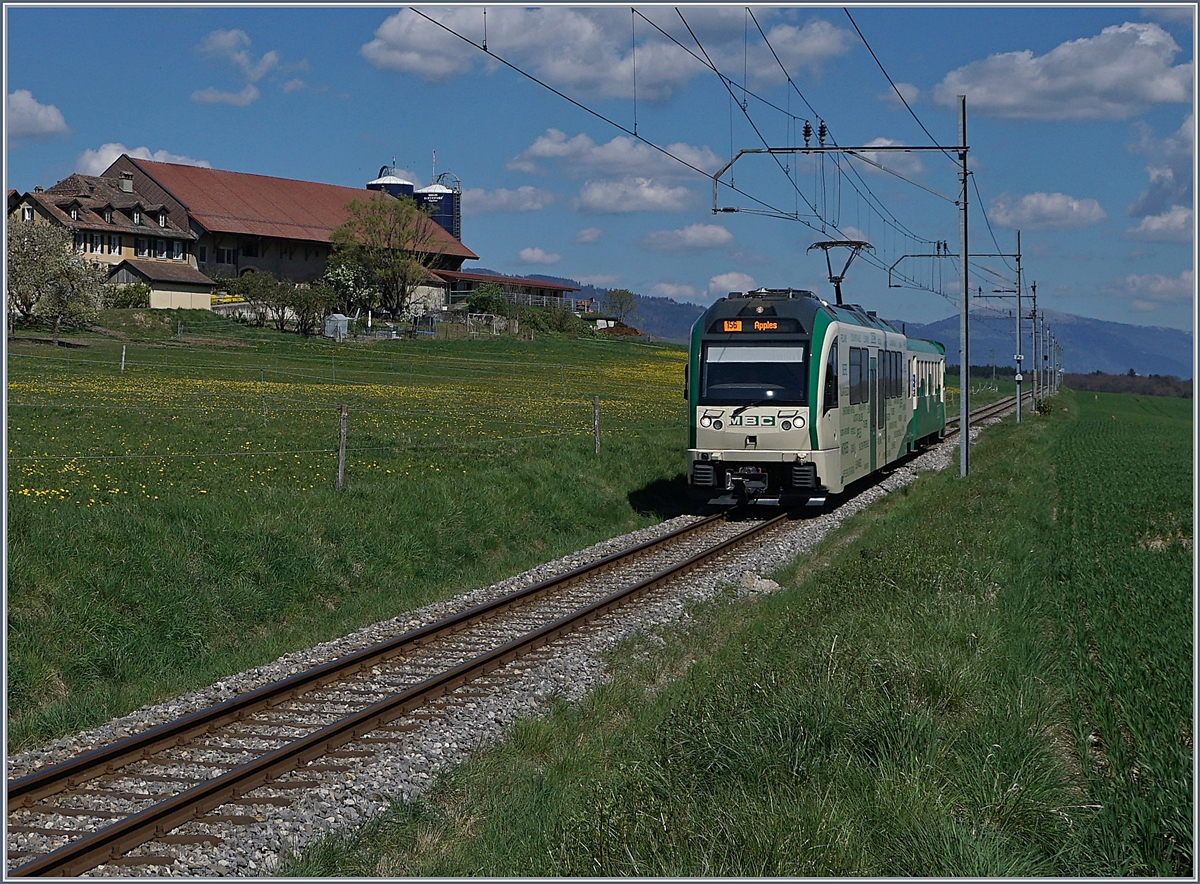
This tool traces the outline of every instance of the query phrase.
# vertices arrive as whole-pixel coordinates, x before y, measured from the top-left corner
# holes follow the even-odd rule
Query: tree
[[[85,259],[73,251],[70,233],[64,228],[43,224],[10,224],[8,231],[8,274],[6,282],[6,296],[9,310],[26,318],[35,316],[53,321],[53,337],[56,345],[63,320],[69,323],[90,321],[103,304],[104,278],[101,272],[93,269]]]
[[[427,279],[427,271],[442,254],[443,246],[439,228],[413,199],[380,193],[362,200],[351,200],[346,206],[348,218],[330,235],[333,246],[331,259],[337,262],[352,262],[362,268],[379,294],[379,304],[382,310],[394,317],[405,315],[415,289]]]
[[[290,297],[290,304],[296,323],[298,333],[305,336],[316,334],[329,311],[337,302],[337,293],[324,279],[311,284],[295,284],[291,286]]]
[[[627,319],[634,318],[637,305],[637,295],[626,289],[613,289],[607,291],[602,300],[601,307],[602,311],[612,314],[618,322],[623,322]]]
[[[504,296],[503,290],[499,284],[494,282],[483,282],[471,294],[468,300],[468,313],[491,314],[499,316],[506,316],[508,312],[508,303]]]
[[[378,309],[380,297],[378,288],[373,284],[367,270],[344,254],[335,254],[331,256],[320,283],[326,286],[334,298],[330,306],[347,315],[364,310],[372,311]]]

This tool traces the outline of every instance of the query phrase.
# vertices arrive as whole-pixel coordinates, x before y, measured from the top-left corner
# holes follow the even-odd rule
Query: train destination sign
[[[784,317],[763,317],[761,318],[731,319],[717,320],[710,332],[739,333],[794,333],[800,330],[796,319]]]

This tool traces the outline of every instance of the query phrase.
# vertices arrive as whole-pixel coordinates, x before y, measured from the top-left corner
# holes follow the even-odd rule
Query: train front
[[[732,294],[714,304],[693,326],[688,369],[690,431],[688,457],[689,481],[698,490],[711,489],[718,503],[754,501],[785,504],[823,503],[824,489],[820,487],[812,450],[811,420],[813,325],[821,303],[812,293],[788,290],[760,290]]]

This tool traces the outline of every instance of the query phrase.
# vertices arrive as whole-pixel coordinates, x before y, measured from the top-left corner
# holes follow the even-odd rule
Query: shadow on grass
[[[688,483],[686,474],[681,472],[668,479],[658,479],[638,489],[631,491],[627,496],[630,506],[637,512],[644,515],[653,514],[661,520],[666,520],[684,514],[697,514],[705,512],[705,503]]]

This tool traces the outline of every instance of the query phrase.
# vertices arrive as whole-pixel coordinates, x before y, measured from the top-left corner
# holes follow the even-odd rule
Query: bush
[[[591,324],[584,321],[567,309],[559,307],[542,308],[536,307],[521,307],[516,309],[517,318],[521,327],[542,334],[549,334],[573,337],[590,336],[594,334],[594,329]]]
[[[126,284],[111,284],[106,287],[103,299],[103,307],[108,308],[126,309],[131,308],[148,308],[150,304],[150,287],[145,283],[140,281]]]
[[[487,282],[482,284],[473,292],[468,300],[468,312],[473,313],[491,314],[499,316],[510,316],[510,305],[504,297],[501,287],[495,283]]]

